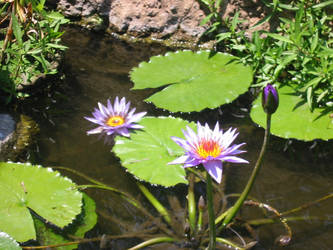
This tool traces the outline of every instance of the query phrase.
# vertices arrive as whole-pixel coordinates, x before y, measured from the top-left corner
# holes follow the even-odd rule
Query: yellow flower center
[[[114,117],[110,117],[106,122],[107,125],[113,127],[119,126],[123,124],[125,122],[123,117],[119,116],[112,116]]]
[[[210,156],[215,158],[215,157],[219,156],[222,150],[222,149],[218,143],[212,140],[201,140],[196,150],[199,156],[203,158],[206,158]]]

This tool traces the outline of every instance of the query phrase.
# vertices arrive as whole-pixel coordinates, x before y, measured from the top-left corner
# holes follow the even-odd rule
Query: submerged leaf
[[[185,176],[185,171],[181,165],[167,165],[167,163],[172,161],[177,157],[183,154],[183,150],[169,137],[174,136],[183,137],[182,129],[185,129],[186,125],[190,125],[193,129],[194,124],[190,124],[186,121],[179,118],[163,117],[146,117],[141,120],[140,125],[144,125],[144,129],[132,134],[130,139],[119,137],[115,137],[116,144],[113,149],[113,151],[120,159],[123,166],[128,169],[128,171],[138,178],[146,181],[152,184],[157,184],[165,186],[173,186],[179,183],[187,183]]]
[[[29,209],[30,209],[46,220],[59,227],[62,228],[72,222],[76,216],[81,212],[82,198],[82,194],[77,190],[76,186],[70,179],[62,177],[56,172],[49,168],[45,168],[38,166],[31,166],[27,164],[8,163],[0,162],[0,188],[2,191],[0,194],[0,230],[7,232],[19,242],[23,242],[32,239],[36,239],[36,234],[32,218]]]
[[[164,86],[163,90],[156,93],[145,100],[151,102],[158,107],[174,112],[185,112],[200,111],[206,108],[216,108],[226,103],[230,103],[240,95],[246,92],[252,80],[252,73],[250,68],[243,65],[237,61],[237,57],[217,52],[201,51],[197,52],[187,51],[180,51],[173,53],[168,53],[164,56],[152,56],[149,62],[143,62],[131,72],[131,79],[134,83],[133,89],[158,88]]]
[[[306,141],[310,141],[316,139],[328,140],[333,138],[333,126],[330,125],[333,121],[328,114],[322,113],[322,110],[316,109],[311,112],[306,102],[300,96],[296,95],[294,90],[287,86],[279,89],[280,104],[276,112],[272,116],[271,133],[282,138],[293,138]],[[251,117],[253,121],[263,127],[266,127],[266,116],[260,104],[261,100],[261,96],[259,96],[253,105],[251,112]]]
[[[74,241],[67,238],[66,239],[66,235],[70,234],[80,238],[84,238],[85,233],[92,229],[95,225],[97,221],[97,215],[95,211],[96,206],[94,201],[87,195],[83,192],[83,208],[81,213],[71,226],[60,232],[42,222],[40,219],[34,218],[35,225],[37,230],[37,239],[40,244],[45,245],[50,245],[61,244],[70,242]],[[62,246],[58,246],[56,250],[70,250],[78,248],[78,244],[71,244],[73,245]]]

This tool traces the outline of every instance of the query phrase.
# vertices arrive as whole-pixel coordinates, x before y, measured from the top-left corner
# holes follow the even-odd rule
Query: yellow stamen
[[[215,158],[215,157],[219,156],[222,150],[222,149],[218,143],[212,140],[206,141],[208,140],[201,140],[196,150],[199,156],[203,158],[206,158],[210,156]]]
[[[112,116],[114,117],[110,117],[106,122],[107,125],[113,127],[119,126],[123,124],[124,122],[124,118],[120,116]]]

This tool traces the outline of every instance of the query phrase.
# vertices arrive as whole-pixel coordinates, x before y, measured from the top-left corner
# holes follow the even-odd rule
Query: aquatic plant
[[[212,187],[211,176],[216,182],[221,183],[223,170],[222,166],[222,162],[245,163],[249,162],[234,155],[237,155],[246,151],[237,150],[246,143],[230,146],[237,136],[236,129],[232,130],[231,128],[224,133],[219,128],[219,122],[216,123],[214,130],[210,129],[207,123],[203,127],[198,121],[197,126],[197,135],[192,129],[187,126],[187,131],[183,131],[186,140],[176,137],[171,137],[175,142],[185,150],[185,155],[184,155],[167,164],[182,164],[184,168],[197,166],[202,164],[208,173],[206,178],[207,186],[207,198],[209,217],[210,240],[209,249],[214,250],[216,246],[215,217],[213,206]]]
[[[92,134],[96,134],[100,133],[108,135],[112,135],[116,134],[128,137],[130,136],[129,129],[141,129],[144,127],[136,123],[146,114],[146,112],[142,112],[135,114],[134,113],[136,109],[134,108],[130,110],[130,102],[126,102],[125,96],[119,100],[116,96],[113,107],[109,99],[107,101],[107,106],[102,105],[104,104],[98,103],[99,110],[96,107],[93,113],[93,117],[83,117],[87,120],[99,125],[98,127],[87,132],[88,135]]]
[[[45,220],[60,228],[63,228],[73,222],[77,215],[81,213],[82,199],[82,194],[71,180],[63,177],[57,172],[49,168],[44,168],[40,166],[33,166],[26,164],[8,163],[0,162],[0,187],[2,191],[0,194],[1,201],[0,208],[0,231],[6,232],[17,241],[24,242],[32,239],[36,240],[36,231],[31,210]]]
[[[185,153],[184,155],[167,164],[182,164],[184,168],[197,166],[202,164],[211,177],[217,182],[221,184],[223,170],[222,166],[222,162],[245,163],[249,162],[234,155],[246,152],[245,151],[237,150],[246,143],[236,144],[231,146],[232,143],[236,138],[238,134],[235,129],[230,128],[224,132],[220,130],[218,121],[216,124],[214,130],[210,129],[207,123],[203,126],[197,121],[197,134],[188,126],[184,132],[185,140],[184,139],[172,136],[171,139],[184,149]]]
[[[264,111],[269,114],[273,114],[277,109],[279,105],[279,97],[278,93],[276,89],[273,85],[269,84],[267,84],[266,87],[264,87],[262,94],[262,106]]]
[[[240,95],[247,91],[252,81],[252,73],[251,68],[238,62],[237,57],[224,53],[213,51],[195,51],[183,51],[169,52],[162,56],[154,56],[150,58],[149,62],[142,62],[130,72],[131,79],[134,83],[133,90],[151,88],[158,90],[144,101],[148,102],[152,102],[156,107],[168,110],[172,112],[187,112],[200,111],[206,108],[216,108],[226,103],[230,103]]]

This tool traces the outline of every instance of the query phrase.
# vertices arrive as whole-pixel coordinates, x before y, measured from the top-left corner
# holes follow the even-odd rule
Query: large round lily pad
[[[174,136],[183,137],[182,129],[185,129],[186,125],[194,126],[195,125],[179,118],[165,117],[145,117],[140,121],[140,125],[144,125],[144,129],[132,134],[130,138],[116,137],[116,143],[113,149],[113,151],[120,159],[123,166],[131,173],[138,178],[146,181],[152,184],[159,184],[167,187],[175,185],[179,183],[187,183],[185,176],[185,171],[181,165],[166,165],[173,160],[184,153],[182,148],[175,143],[169,136]]]
[[[72,222],[76,216],[81,212],[82,198],[82,194],[77,189],[75,184],[67,178],[61,177],[59,173],[49,168],[43,168],[39,166],[33,166],[25,164],[8,163],[0,162],[0,231],[5,231],[18,241],[23,242],[32,239],[36,239],[35,227],[29,209],[30,209],[49,222],[57,226],[62,228]]]
[[[235,57],[228,54],[218,53],[212,53],[208,51],[201,51],[197,52],[187,51],[178,51],[173,53],[169,52],[164,56],[157,56],[151,57],[149,62],[143,62],[130,73],[131,79],[134,83],[133,89],[155,88],[164,87],[164,89],[154,94],[144,101],[151,102],[159,108],[166,109],[172,112],[185,112],[200,111],[206,108],[216,108],[226,103],[230,103],[240,95],[246,92],[252,81],[252,73],[250,68],[243,65]]]
[[[316,108],[312,113],[309,109],[307,104],[300,96],[296,95],[294,90],[290,87],[286,86],[279,89],[280,104],[276,112],[272,116],[271,133],[277,136],[285,138],[293,138],[306,141],[310,141],[316,139],[328,140],[333,138],[333,119],[329,118],[329,114],[321,113],[324,111]],[[266,127],[266,115],[261,106],[261,96],[259,96],[253,105],[251,112],[251,117],[253,121],[263,127]]]

